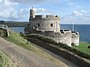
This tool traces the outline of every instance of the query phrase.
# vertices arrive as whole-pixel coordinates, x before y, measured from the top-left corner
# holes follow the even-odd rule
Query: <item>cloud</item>
[[[79,10],[74,10],[73,12],[75,16],[81,16],[85,14],[86,13],[88,12],[85,10],[81,10],[77,11]]]
[[[44,8],[35,8],[36,12],[37,13],[46,12],[48,10]]]
[[[72,24],[73,21],[76,21],[77,18],[71,15],[67,15],[63,17],[61,17],[61,23],[66,24]]]
[[[42,3],[46,4],[44,3],[48,4],[46,3],[53,4],[62,3],[64,1],[62,0],[9,0],[7,1],[18,3],[27,4],[25,5],[30,4],[35,4],[33,5],[40,4],[44,4]],[[64,0],[66,1],[68,0]]]
[[[1,3],[3,1],[1,0],[0,0]]]
[[[84,13],[74,10],[74,14],[77,16],[82,16],[83,14]]]
[[[74,3],[73,2],[69,2],[69,3],[66,4],[70,6],[74,5]]]
[[[39,3],[39,4],[45,2],[45,0],[9,0],[7,1],[18,3],[30,4],[34,4]]]
[[[6,18],[11,17],[15,17],[16,18],[17,17],[16,14],[17,13],[15,9],[14,10],[14,5],[16,5],[16,3],[12,4],[14,3],[7,1],[9,0],[0,0],[0,17]]]
[[[15,7],[16,5],[17,7],[18,3],[11,2],[8,0],[0,0],[0,19],[8,19],[6,20],[11,19],[11,20],[14,19],[12,20],[16,19],[25,18],[26,14],[26,11],[28,14],[28,10],[21,8],[23,9],[18,10],[17,11]]]
[[[11,6],[16,5],[19,3],[14,3],[8,0],[0,0],[0,5],[1,5],[5,4],[3,5],[8,6],[13,5]]]
[[[61,17],[61,23],[65,23],[69,24],[67,23],[72,24],[74,20],[75,25],[76,24],[82,24],[89,23],[90,19],[90,15],[88,15],[89,13],[85,10],[74,10],[72,14],[64,16],[65,17]]]
[[[15,8],[18,4],[18,7],[21,3],[25,4],[24,3],[32,4],[30,3],[40,3],[44,1],[45,0],[0,0],[0,18],[9,19],[7,18],[11,19],[10,18],[16,19],[25,18],[28,13],[28,9],[26,8],[21,8],[17,10],[17,8]],[[40,12],[40,9],[39,10]],[[43,8],[43,10],[44,10],[44,9]]]
[[[81,10],[81,12],[86,13],[88,12],[85,10]]]
[[[21,3],[25,4],[38,3],[39,4],[43,2],[45,2],[45,0],[0,0],[0,18],[9,19],[7,18],[11,19],[9,18],[14,19],[19,19],[24,18],[29,16],[29,12],[27,12],[31,9],[28,10],[28,7],[24,8],[25,7],[20,7],[20,9],[16,10],[18,9],[14,7],[18,6],[17,7],[21,4],[23,4]],[[49,11],[43,8],[35,8],[37,14],[38,12],[38,14],[47,12]],[[50,1],[51,0],[49,0],[49,1]]]
[[[8,18],[9,17],[13,17],[14,14],[15,14],[15,10],[13,8],[9,8],[9,9],[2,10],[2,12],[0,12],[0,17]],[[17,16],[14,16],[14,18],[15,17]],[[0,11],[1,11],[1,10],[0,9]]]
[[[23,7],[22,10],[21,8],[19,12],[18,10],[18,18],[23,18],[27,17],[27,13],[29,13],[28,8],[24,9]]]
[[[34,9],[36,14],[44,15],[49,14],[51,15],[54,14],[53,12],[45,8],[32,8]],[[31,8],[28,9],[28,10],[29,11]]]

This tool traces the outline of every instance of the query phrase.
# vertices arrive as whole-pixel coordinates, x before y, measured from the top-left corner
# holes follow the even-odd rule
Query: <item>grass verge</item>
[[[85,42],[81,42],[79,46],[76,46],[72,47],[80,51],[89,55],[90,55],[90,48],[87,47],[90,46],[90,43]]]

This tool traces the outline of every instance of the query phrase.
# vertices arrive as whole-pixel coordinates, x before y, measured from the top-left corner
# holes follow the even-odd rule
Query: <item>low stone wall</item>
[[[55,33],[52,31],[46,31],[44,32],[38,31],[34,33],[39,34],[41,34],[49,37],[58,43],[61,43],[66,44],[71,47],[72,39],[72,34],[70,33],[64,33],[66,34],[60,33]]]
[[[61,43],[66,44],[71,47],[74,46],[78,46],[79,44],[79,33],[77,32],[73,32],[69,30],[60,30],[60,32],[48,31],[41,30],[33,29],[31,33],[39,34],[44,35],[49,37],[58,43]]]

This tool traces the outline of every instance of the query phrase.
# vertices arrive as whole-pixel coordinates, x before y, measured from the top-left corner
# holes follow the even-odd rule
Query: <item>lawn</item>
[[[90,46],[90,43],[85,42],[81,42],[79,46],[75,46],[74,48],[78,49],[76,50],[80,50],[80,51],[90,55],[90,48],[87,47]]]

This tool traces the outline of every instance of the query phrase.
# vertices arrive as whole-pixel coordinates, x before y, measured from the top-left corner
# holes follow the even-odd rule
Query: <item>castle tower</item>
[[[35,9],[34,11],[33,6],[31,10],[30,8],[30,16],[29,21],[33,18],[35,18]]]

